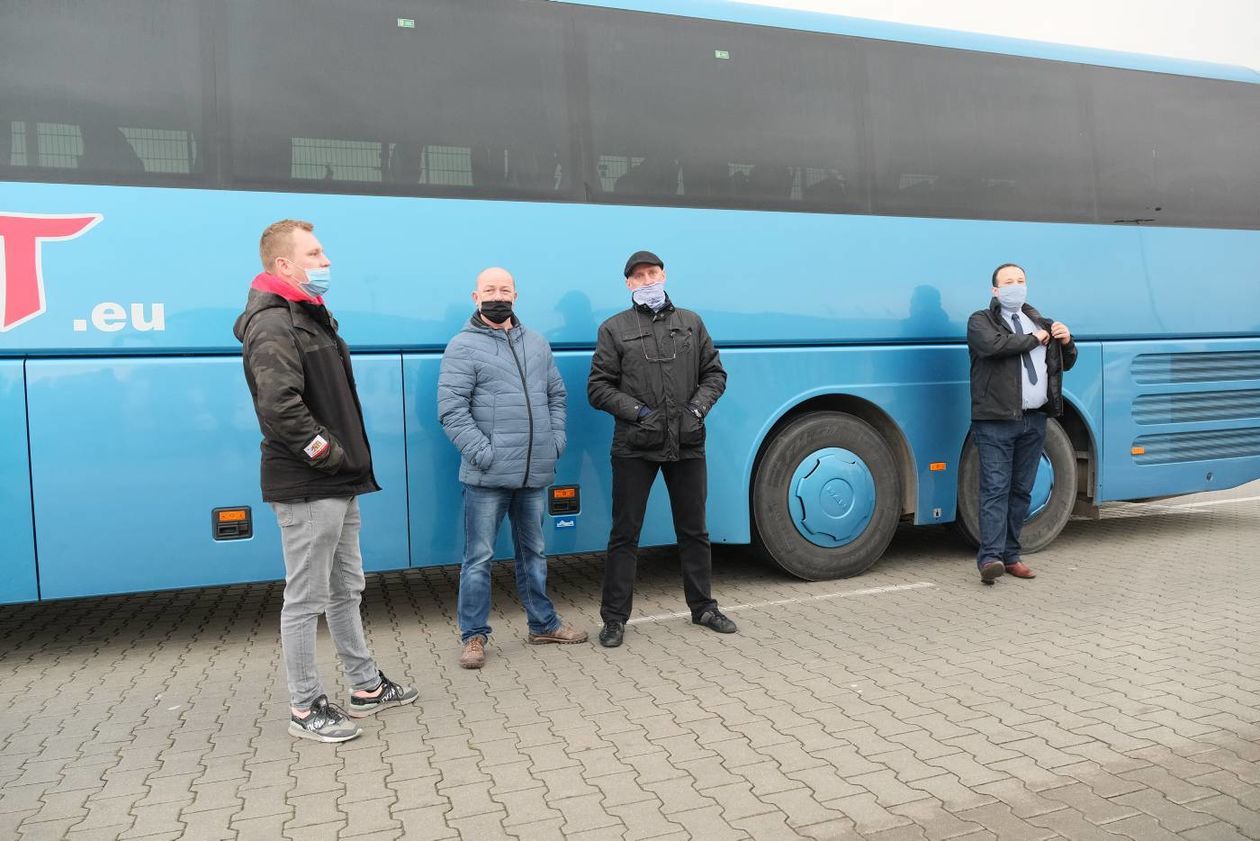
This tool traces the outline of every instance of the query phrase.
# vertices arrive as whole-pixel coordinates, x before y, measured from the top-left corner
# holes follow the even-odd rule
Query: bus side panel
[[[1254,480],[1260,473],[1260,339],[1222,339],[1209,340],[1113,342],[1103,345],[1105,416],[1104,443],[1100,468],[1100,501],[1134,499],[1226,489]]]
[[[275,516],[261,500],[259,485],[259,430],[238,357],[211,358],[40,360],[28,362],[32,472],[44,599],[233,583],[283,578],[284,571]],[[356,358],[356,374],[378,478],[385,491],[363,497],[363,551],[367,569],[388,569],[406,566],[405,480],[402,447],[401,376],[398,356]],[[248,539],[217,541],[212,538],[212,508],[250,505],[255,535]]]
[[[1086,494],[1096,498],[1101,489],[1101,472],[1098,468],[1103,445],[1104,415],[1103,360],[1102,345],[1090,342],[1077,342],[1078,357],[1073,367],[1063,375],[1062,389],[1065,402],[1079,413],[1086,428],[1091,451],[1094,455],[1094,486],[1087,488],[1085,477],[1078,477],[1078,494]]]
[[[744,542],[750,539],[748,488],[756,480],[752,464],[772,425],[787,412],[812,399],[838,395],[861,398],[889,416],[907,443],[915,476],[914,500],[916,524],[952,521],[958,481],[957,462],[969,425],[969,391],[966,347],[937,345],[906,348],[873,347],[814,349],[732,349],[721,353],[728,376],[727,391],[708,420],[710,448],[710,527],[714,541]],[[932,470],[932,464],[945,464],[944,469]],[[738,454],[738,458],[724,457],[725,453]]]
[[[39,596],[37,583],[30,489],[25,391],[22,360],[2,360],[0,364],[0,428],[4,433],[0,438],[0,604],[36,600]]]
[[[410,469],[410,509],[412,533],[412,565],[420,567],[461,562],[464,542],[462,488],[458,478],[460,456],[442,430],[437,415],[437,384],[441,357],[435,354],[404,356],[404,375],[407,397],[407,446]],[[586,381],[590,366],[590,352],[557,352],[554,357],[567,387],[567,448],[558,465],[555,484],[579,484],[581,513],[543,518],[548,553],[558,554],[605,550],[611,518],[610,447],[613,423],[611,417],[590,407],[586,397]],[[647,511],[640,543],[645,546],[675,543],[664,482],[658,477]],[[496,544],[496,559],[513,556],[509,529],[506,519]]]

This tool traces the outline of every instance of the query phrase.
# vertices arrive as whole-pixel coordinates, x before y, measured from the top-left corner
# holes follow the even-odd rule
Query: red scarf
[[[319,305],[323,305],[322,296],[310,296],[297,287],[272,274],[264,272],[256,276],[251,284],[251,288],[264,292],[275,294],[289,301],[313,303]]]

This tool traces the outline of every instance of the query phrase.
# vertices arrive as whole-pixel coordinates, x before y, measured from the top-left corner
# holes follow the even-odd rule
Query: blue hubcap
[[[1032,488],[1028,519],[1031,519],[1040,513],[1047,504],[1052,494],[1054,483],[1054,470],[1049,458],[1043,453],[1038,467],[1038,471]]]
[[[805,539],[820,547],[833,548],[848,544],[861,535],[875,511],[875,484],[867,465],[851,451],[834,447],[817,450],[802,460],[789,482],[789,508],[795,526]]]

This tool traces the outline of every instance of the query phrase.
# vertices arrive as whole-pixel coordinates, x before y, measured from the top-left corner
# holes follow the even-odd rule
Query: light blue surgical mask
[[[639,287],[632,292],[632,300],[637,304],[647,306],[655,312],[660,312],[666,301],[666,295],[664,289],[664,282],[660,281]]]
[[[1027,286],[1023,284],[1013,284],[1009,285],[996,287],[996,295],[1003,309],[1012,312],[1019,311],[1027,300]]]
[[[331,281],[331,267],[314,267],[304,269],[307,278],[305,282],[299,284],[299,288],[304,292],[312,297],[321,297],[328,291]]]

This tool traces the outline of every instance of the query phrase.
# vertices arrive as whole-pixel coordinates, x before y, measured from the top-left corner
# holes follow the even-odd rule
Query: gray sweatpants
[[[280,525],[286,576],[281,622],[281,637],[292,707],[307,709],[324,692],[316,668],[315,642],[319,616],[325,615],[330,634],[349,682],[355,690],[374,688],[378,682],[378,669],[368,649],[364,635],[360,611],[361,596],[365,583],[359,540],[361,520],[357,497],[334,497],[306,501],[270,503]]]

